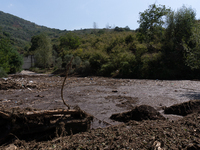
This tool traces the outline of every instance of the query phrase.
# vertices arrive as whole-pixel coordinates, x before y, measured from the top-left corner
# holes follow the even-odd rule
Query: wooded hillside
[[[176,11],[173,11],[162,5],[151,4],[149,8],[139,13],[140,18],[137,22],[140,24],[139,28],[134,31],[127,26],[125,27],[116,27],[112,29],[108,28],[100,29],[85,29],[70,31],[64,31],[46,28],[2,12],[0,13],[2,16],[0,21],[0,25],[2,28],[2,35],[11,39],[12,45],[16,47],[18,51],[27,55],[34,55],[36,60],[35,69],[42,68],[53,68],[55,72],[60,72],[65,71],[67,65],[73,56],[71,73],[82,75],[96,75],[113,77],[132,78],[163,79],[195,79],[200,77],[200,26],[199,21],[195,19],[196,13],[192,8],[182,7]]]

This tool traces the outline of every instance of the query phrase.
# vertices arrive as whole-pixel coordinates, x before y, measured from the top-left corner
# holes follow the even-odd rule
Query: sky
[[[196,12],[196,19],[200,19],[200,0],[0,0],[0,11],[14,15],[24,19],[35,23],[35,24],[57,29],[64,30],[77,30],[81,29],[94,28],[94,21],[97,28],[105,28],[110,25],[113,28],[117,26],[120,27],[124,27],[128,26],[129,28],[134,30],[139,27],[137,20],[139,20],[139,12],[144,12],[148,7],[150,5],[154,3],[164,5],[170,8],[175,11],[183,6],[189,7],[193,8]]]

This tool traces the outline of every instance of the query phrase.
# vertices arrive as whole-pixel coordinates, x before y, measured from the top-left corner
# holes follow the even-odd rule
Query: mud
[[[156,142],[160,142],[162,146],[160,147],[167,149],[182,149],[199,148],[200,140],[200,133],[199,129],[200,125],[200,119],[198,112],[193,113],[184,117],[179,115],[165,114],[164,110],[172,105],[179,104],[193,100],[200,99],[200,81],[180,80],[169,81],[167,80],[146,80],[124,79],[118,79],[98,77],[68,77],[64,89],[64,96],[65,102],[71,106],[78,105],[80,109],[93,116],[95,121],[91,123],[92,127],[90,131],[67,136],[61,136],[48,141],[39,142],[33,141],[27,142],[16,136],[11,142],[19,149],[152,149],[152,147]],[[44,110],[61,109],[67,109],[61,99],[61,87],[64,77],[33,74],[29,75],[25,74],[19,74],[17,75],[12,75],[5,79],[0,79],[0,104],[1,110],[14,108],[18,107],[23,110],[27,108]],[[133,110],[136,107],[138,107],[142,105],[146,105],[151,107],[165,117],[165,120],[154,120],[132,121],[123,123],[109,119],[113,114],[122,113]],[[11,145],[2,145],[0,149],[5,149]]]
[[[152,107],[151,106],[143,105],[139,105],[141,106],[136,106],[135,108],[130,111],[122,113],[116,114],[114,114],[109,118],[117,121],[126,122],[133,120],[137,121],[148,120],[163,120],[167,119],[163,116],[157,111]]]
[[[200,100],[194,100],[186,102],[180,104],[176,104],[169,107],[166,107],[164,111],[165,114],[173,114],[178,115],[185,116],[189,114],[197,112],[197,113],[200,112]]]

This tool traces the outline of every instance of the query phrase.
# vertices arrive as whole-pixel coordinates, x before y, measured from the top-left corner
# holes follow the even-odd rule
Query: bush
[[[77,73],[84,75],[89,75],[91,73],[91,69],[89,61],[85,61],[83,62],[82,62],[81,66],[77,69],[76,70]]]
[[[55,68],[60,69],[62,68],[62,59],[63,58],[59,57],[55,60]]]
[[[79,56],[75,56],[77,57],[74,57],[72,64],[73,68],[79,68],[82,62],[81,58]]]
[[[141,60],[141,56],[146,53],[148,52],[148,50],[146,46],[147,45],[141,44],[137,44],[136,47],[136,52],[135,53],[137,61],[140,61]]]
[[[0,69],[0,78],[5,77],[7,77],[7,75],[3,68],[1,66]]]
[[[89,60],[92,71],[92,72],[96,74],[97,73],[100,71],[102,65],[106,63],[108,58],[107,55],[106,55],[102,52],[96,52],[91,55]]]
[[[9,60],[10,69],[9,73],[14,73],[18,72],[22,70],[23,60],[22,56],[16,51],[14,50],[13,49],[10,55],[10,62]]]
[[[74,55],[68,54],[66,55],[65,55],[63,59],[62,68],[66,68],[68,63],[70,62],[73,56]]]
[[[141,72],[141,77],[144,78],[158,78],[160,75],[159,76],[160,72],[160,63],[162,56],[161,52],[157,52],[159,53],[148,54],[144,54],[141,58],[142,65]]]
[[[15,72],[20,71],[23,63],[23,60],[19,53],[18,54],[17,50],[13,49],[10,43],[10,41],[11,40],[2,38],[1,40],[0,38],[0,67],[4,69],[3,70],[7,73],[17,73]]]

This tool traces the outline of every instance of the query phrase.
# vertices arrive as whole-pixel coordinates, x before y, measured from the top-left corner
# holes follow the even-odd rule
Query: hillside
[[[58,29],[54,29],[48,28],[44,26],[40,26],[34,23],[23,19],[13,15],[0,11],[0,30],[2,31],[3,35],[8,36],[11,38],[13,46],[14,45],[19,50],[23,49],[30,41],[32,36],[42,32],[46,32],[51,38],[55,38],[59,36],[58,35],[65,32]]]
[[[1,12],[0,15],[0,26],[2,29],[2,33],[0,30],[0,36],[7,36],[20,53],[24,53],[25,55],[34,54],[37,64],[35,64],[36,70],[39,68],[44,69],[53,67],[54,70],[62,71],[72,58],[74,58],[72,65],[73,67],[72,73],[83,75],[93,75],[129,78],[164,79],[198,79],[200,70],[200,55],[199,51],[200,43],[198,39],[200,39],[200,25],[195,18],[194,10],[183,7],[176,12],[167,9],[163,6],[156,6],[155,4],[149,6],[150,8],[141,13],[139,22],[141,27],[134,31],[127,26],[124,28],[120,27],[99,29],[83,29],[71,31],[63,31],[56,29],[52,29],[42,26],[40,26],[15,16]],[[163,11],[162,13],[153,10],[156,8]],[[33,35],[34,37],[31,44],[30,42]],[[168,17],[165,20],[161,17]],[[164,24],[168,25],[164,28]],[[156,18],[151,18],[153,16]]]

